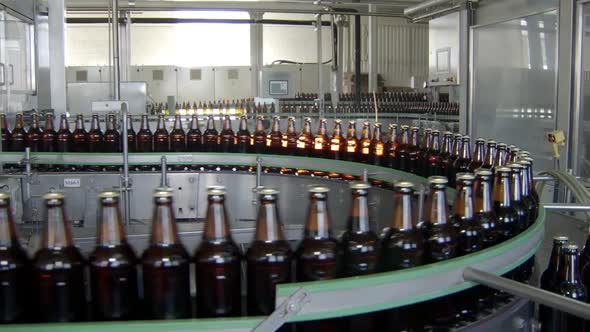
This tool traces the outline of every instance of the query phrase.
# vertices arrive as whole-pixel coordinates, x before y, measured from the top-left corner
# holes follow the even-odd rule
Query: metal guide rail
[[[267,331],[257,326],[275,326],[285,321],[296,322],[360,314],[408,305],[455,293],[477,285],[464,279],[464,272],[468,267],[497,275],[501,275],[521,265],[535,254],[543,238],[545,211],[541,207],[537,220],[525,231],[513,238],[490,248],[468,255],[442,262],[399,271],[380,273],[364,276],[322,281],[277,285],[277,311],[268,317],[241,317],[217,319],[201,319],[161,321],[96,322],[57,324],[30,324],[5,326],[4,331],[142,331],[252,331]],[[382,181],[393,182],[403,179],[421,183],[425,182],[424,178],[396,170],[364,164],[331,160],[300,157],[268,155],[207,153],[165,153],[168,164],[204,165],[220,163],[226,165],[254,166],[261,163],[266,167],[284,167],[331,171],[365,177]],[[48,153],[31,153],[31,164],[60,164],[105,165],[122,164],[122,154]],[[133,154],[129,155],[129,165],[160,165],[162,157],[161,153]],[[0,153],[2,163],[19,163],[23,158],[23,153]]]

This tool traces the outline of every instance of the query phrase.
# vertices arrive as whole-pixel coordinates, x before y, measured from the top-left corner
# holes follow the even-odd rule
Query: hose
[[[562,171],[554,170],[549,170],[538,173],[541,175],[546,175],[550,176],[554,178],[565,185],[573,194],[574,199],[579,203],[586,205],[590,205],[590,192],[573,176],[569,174]],[[538,182],[535,187],[538,193],[542,193],[544,188],[545,184],[544,182]],[[586,215],[587,221],[590,221],[590,212],[584,212]]]

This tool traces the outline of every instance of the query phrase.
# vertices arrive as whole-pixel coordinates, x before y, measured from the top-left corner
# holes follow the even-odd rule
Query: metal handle
[[[14,66],[13,64],[9,64],[9,68],[11,69],[11,79],[10,86],[14,85]]]
[[[2,71],[2,74],[0,76],[1,79],[0,86],[5,86],[6,82],[6,71],[5,69],[6,67],[4,63],[0,63],[0,67]]]

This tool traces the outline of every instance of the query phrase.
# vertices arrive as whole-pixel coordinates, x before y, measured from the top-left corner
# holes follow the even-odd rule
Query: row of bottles
[[[419,102],[407,102],[381,103],[377,102],[378,113],[393,114],[418,114],[441,115],[459,115],[459,103],[441,103]],[[327,114],[370,114],[375,113],[375,103],[357,105],[345,102],[347,103],[339,103],[335,108],[331,105],[326,105],[325,110]],[[312,104],[289,101],[281,102],[281,112],[289,114],[295,113],[298,114],[319,113],[319,108],[317,104]]]
[[[240,100],[220,100],[216,102],[209,101],[207,102],[186,102],[176,103],[173,109],[169,107],[168,103],[152,103],[147,105],[147,112],[152,115],[177,115],[190,115],[194,114],[201,115],[223,115],[260,114],[275,113],[275,107],[274,103],[255,103],[253,99],[242,99]]]
[[[157,188],[153,195],[152,229],[148,247],[138,259],[127,241],[121,219],[118,192],[108,191],[100,193],[96,248],[85,261],[73,242],[65,211],[63,193],[50,193],[44,196],[47,219],[43,231],[41,247],[30,262],[19,243],[10,209],[10,197],[6,194],[0,193],[0,252],[9,267],[0,271],[3,282],[0,315],[1,321],[69,321],[86,319],[86,302],[90,300],[92,311],[91,318],[99,320],[126,319],[162,319],[185,318],[193,316],[190,292],[190,265],[195,264],[196,310],[198,317],[217,317],[270,314],[275,308],[275,285],[295,281],[312,281],[398,270],[442,261],[481,250],[516,236],[531,224],[535,213],[512,199],[512,188],[518,186],[518,166],[513,169],[503,167],[496,170],[492,189],[492,174],[488,170],[459,174],[454,209],[450,213],[446,195],[447,178],[439,176],[429,178],[429,190],[422,221],[417,218],[413,184],[405,181],[394,184],[394,208],[389,227],[384,230],[381,238],[370,226],[369,203],[368,198],[370,185],[363,182],[350,182],[352,202],[346,230],[339,239],[334,235],[328,205],[328,187],[312,186],[309,190],[309,203],[302,241],[294,252],[284,237],[277,202],[279,192],[268,187],[258,191],[259,207],[254,239],[244,256],[232,238],[225,206],[225,191],[220,187],[208,188],[208,206],[201,244],[191,258],[180,240],[172,206],[173,192],[168,188]],[[241,265],[245,260],[246,265],[247,311],[241,305]],[[453,304],[453,311],[467,310],[473,303],[464,300]],[[86,299],[84,272],[88,267],[91,298]],[[526,265],[517,272],[522,280],[528,280],[532,271]],[[476,289],[470,294],[476,298],[490,295]],[[36,308],[32,313],[26,308]],[[138,278],[138,266],[142,277]]]
[[[427,100],[427,96],[425,93],[413,92],[406,92],[403,91],[399,92],[367,93],[361,93],[361,103],[366,103],[373,104],[374,98],[380,103],[407,102],[423,102]],[[290,99],[288,100],[309,101],[314,101],[318,99],[318,93],[297,92],[294,99]],[[352,93],[342,93],[338,95],[341,102],[352,102],[356,100],[356,95]],[[324,94],[324,100],[331,100],[331,94],[329,93]]]

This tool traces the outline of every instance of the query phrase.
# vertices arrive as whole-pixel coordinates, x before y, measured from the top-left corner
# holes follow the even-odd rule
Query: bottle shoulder
[[[142,258],[142,262],[144,265],[161,266],[165,267],[168,266],[176,266],[185,264],[189,264],[190,257],[185,247],[181,244],[164,245],[152,244],[143,252]]]
[[[195,254],[195,261],[198,263],[205,263],[209,262],[222,263],[227,263],[241,260],[241,253],[238,247],[232,239],[228,239],[230,240],[216,242],[203,240],[200,245]]]
[[[137,262],[137,257],[130,245],[125,243],[121,245],[115,246],[99,246],[95,247],[94,251],[89,255],[88,261],[91,266],[102,267],[106,267],[108,266],[113,267],[125,265],[135,265]]]
[[[38,269],[46,269],[50,270],[57,269],[69,269],[75,266],[80,266],[85,263],[84,259],[78,248],[74,246],[68,246],[70,247],[58,248],[43,248],[37,251],[33,259],[33,265]]]

